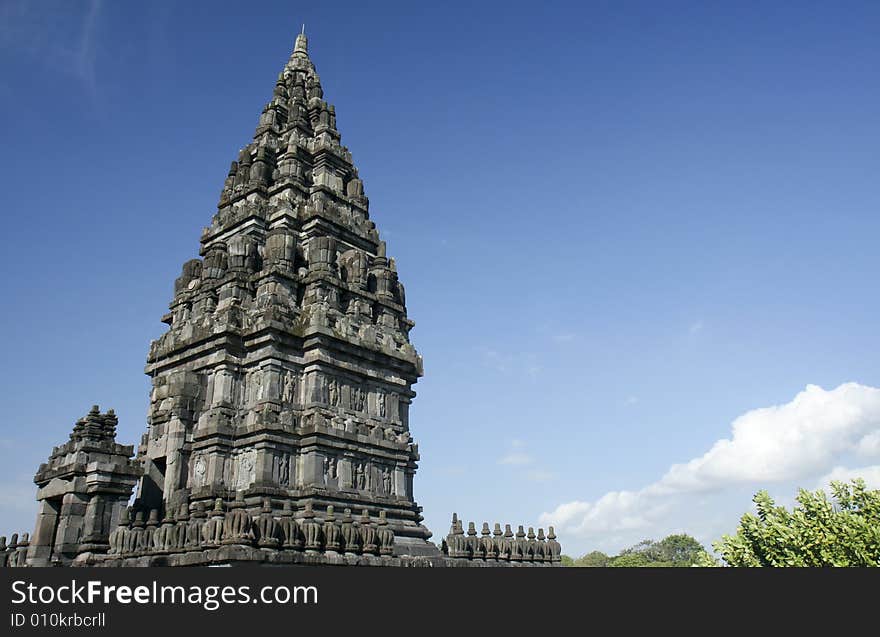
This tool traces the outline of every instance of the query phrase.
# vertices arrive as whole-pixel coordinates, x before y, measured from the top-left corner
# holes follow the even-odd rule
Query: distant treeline
[[[566,555],[562,555],[562,565],[574,567],[688,567],[697,564],[705,552],[704,547],[692,536],[685,534],[672,534],[658,541],[646,539],[614,556],[610,556],[600,551],[593,551],[575,559]]]

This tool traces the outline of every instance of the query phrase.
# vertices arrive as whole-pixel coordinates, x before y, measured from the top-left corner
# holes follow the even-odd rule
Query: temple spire
[[[305,24],[302,25],[301,33],[296,36],[294,51],[293,55],[295,56],[300,55],[308,58],[308,39],[305,33]]]

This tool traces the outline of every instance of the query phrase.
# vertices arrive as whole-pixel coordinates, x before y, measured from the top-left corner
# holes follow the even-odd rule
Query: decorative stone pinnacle
[[[88,440],[96,441],[111,440],[115,438],[115,430],[118,423],[118,419],[115,414],[114,410],[110,409],[106,414],[101,414],[98,405],[93,405],[86,416],[80,419],[76,422],[70,437],[73,441]]]
[[[295,42],[294,52],[294,56],[301,56],[308,57],[308,39],[304,32],[304,25],[301,33],[297,35]]]

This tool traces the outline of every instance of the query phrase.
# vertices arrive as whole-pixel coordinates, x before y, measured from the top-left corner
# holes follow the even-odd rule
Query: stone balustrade
[[[535,535],[533,527],[529,527],[527,534],[520,524],[516,533],[512,532],[510,523],[505,525],[505,530],[501,531],[501,524],[495,522],[494,529],[490,531],[489,524],[484,521],[479,536],[474,522],[469,522],[467,532],[464,531],[463,524],[454,513],[450,532],[442,542],[441,550],[447,557],[458,560],[476,560],[500,562],[544,564],[549,565],[559,563],[561,559],[561,550],[552,525],[546,537],[541,527]]]
[[[137,512],[133,521],[127,511],[109,538],[110,548],[107,555],[122,557],[169,554],[218,548],[225,545],[253,546],[269,550],[287,550],[317,553],[334,552],[342,554],[383,556],[393,554],[394,534],[387,521],[383,510],[373,519],[365,508],[356,519],[348,507],[339,516],[332,505],[328,506],[321,520],[308,503],[297,516],[289,500],[280,512],[273,511],[270,501],[265,499],[260,514],[252,515],[237,501],[227,507],[219,497],[210,511],[205,511],[200,502],[191,507],[183,504],[177,516],[166,515],[160,523],[157,510],[153,510],[145,522],[143,512]]]
[[[8,545],[6,536],[0,536],[0,567],[22,567],[26,566],[26,560],[29,543],[29,533],[24,533],[20,536],[14,533],[10,538]]]

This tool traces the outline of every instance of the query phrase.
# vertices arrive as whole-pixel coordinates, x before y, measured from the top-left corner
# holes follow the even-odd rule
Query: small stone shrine
[[[447,538],[435,546],[412,493],[419,451],[409,432],[409,409],[423,364],[408,336],[414,324],[407,316],[404,287],[370,216],[364,186],[337,129],[335,108],[327,102],[301,33],[261,115],[253,139],[232,162],[211,224],[202,231],[200,258],[185,262],[174,288],[165,334],[151,344],[146,367],[152,386],[147,430],[136,449],[116,443],[117,415],[94,408],[75,424],[68,442],[55,448],[35,476],[39,509],[34,533],[0,537],[0,566],[170,566],[256,563],[403,566],[555,565],[561,552],[554,533],[500,524],[464,527],[455,515]]]

